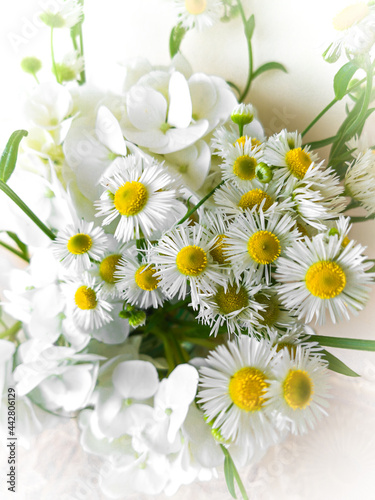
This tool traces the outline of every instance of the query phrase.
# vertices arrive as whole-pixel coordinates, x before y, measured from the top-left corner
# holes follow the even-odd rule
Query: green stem
[[[246,38],[248,50],[248,54],[249,68],[247,81],[244,90],[239,98],[239,102],[243,102],[250,88],[253,76],[253,59],[251,39],[247,35]],[[241,0],[237,0],[237,4],[245,30],[246,35],[246,18],[242,4]]]
[[[0,241],[0,246],[4,247],[6,249],[14,254],[18,257],[29,263],[30,261],[30,259],[21,252],[15,249],[9,245],[4,242]]]
[[[177,224],[178,225],[182,223],[186,220],[201,206],[212,196],[217,189],[223,185],[225,181],[223,180],[216,186],[203,198],[189,211],[188,212]]]
[[[40,220],[18,196],[7,184],[0,180],[0,188],[12,201],[18,205],[21,210],[22,210],[51,240],[54,240],[56,237],[52,231]]]
[[[371,214],[371,215],[365,217],[357,216],[350,216],[351,222],[356,223],[365,222],[371,220],[375,218],[375,214]]]
[[[39,80],[36,74],[34,73],[32,73],[32,75],[36,81],[38,83],[36,84],[40,84]]]
[[[0,339],[8,339],[6,338],[12,339],[19,331],[22,327],[22,323],[23,322],[19,321],[17,322],[4,332],[0,334]]]
[[[51,48],[51,54],[53,70],[54,73],[57,81],[57,83],[61,83],[57,69],[54,52],[53,35],[53,27],[51,27],[51,36],[50,40]]]
[[[317,116],[306,128],[302,133],[302,138],[315,124],[335,103],[339,101],[340,100],[335,97]],[[365,78],[358,82],[354,85],[349,88],[345,94],[346,95],[350,93],[366,81],[366,78]]]
[[[79,30],[80,48],[80,54],[84,61],[84,54],[83,39],[82,26],[82,22],[79,26]],[[85,63],[84,62],[83,68],[80,74],[80,78],[79,85],[83,85],[86,81],[85,67]],[[82,3],[83,5],[83,0]]]
[[[358,339],[335,337],[326,336],[318,335],[314,335],[310,338],[317,341],[323,346],[327,347],[331,347],[347,349],[367,351],[375,351],[375,341],[369,340]]]

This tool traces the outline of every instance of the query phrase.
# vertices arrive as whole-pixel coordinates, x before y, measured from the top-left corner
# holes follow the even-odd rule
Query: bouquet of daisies
[[[329,346],[374,349],[372,341],[326,337],[316,334],[309,324],[323,325],[327,317],[335,323],[365,308],[375,273],[363,246],[349,236],[352,224],[375,216],[375,155],[360,135],[372,110],[374,62],[371,52],[375,43],[375,5],[362,3],[346,9],[334,19],[340,34],[323,55],[330,62],[347,57],[334,79],[335,98],[303,132],[283,130],[267,138],[253,105],[244,103],[253,80],[267,70],[287,70],[275,61],[254,69],[252,63],[254,16],[246,17],[241,0],[175,0],[177,20],[170,37],[171,65],[157,68],[145,59],[131,60],[125,65],[123,92],[119,95],[99,90],[86,83],[82,41],[83,1],[66,0],[56,12],[46,11],[40,17],[52,33],[59,29],[71,34],[74,51],[58,63],[52,49],[52,71],[54,80],[39,82],[40,61],[32,56],[22,60],[22,68],[37,80],[24,106],[29,129],[13,132],[0,160],[2,228],[8,236],[0,244],[25,264],[10,271],[8,288],[4,292],[0,366],[5,386],[15,386],[18,406],[18,432],[26,445],[45,425],[56,425],[63,416],[77,416],[83,450],[101,457],[107,474],[101,475],[101,489],[110,498],[120,498],[129,493],[172,494],[183,484],[212,478],[223,465],[230,494],[235,495],[235,483],[248,498],[237,468],[260,459],[267,449],[290,434],[306,434],[328,410],[330,369],[354,377],[352,370],[323,348]],[[242,90],[219,77],[194,72],[180,51],[185,34],[239,16],[243,21],[250,62],[246,87]],[[305,143],[303,137],[331,106],[350,95],[346,118],[335,135],[314,143]],[[362,206],[368,215],[349,217],[345,212]],[[320,158],[318,149],[330,145],[329,160]]]

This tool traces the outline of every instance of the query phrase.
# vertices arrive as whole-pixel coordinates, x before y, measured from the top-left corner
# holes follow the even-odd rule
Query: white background
[[[303,438],[291,439],[270,451],[260,464],[241,471],[250,499],[325,500],[372,500],[375,496],[375,432],[375,354],[337,350],[331,350],[363,377],[355,380],[332,376],[333,395],[330,416],[321,423],[316,431]],[[279,61],[287,67],[289,74],[271,72],[260,76],[247,97],[257,108],[267,134],[274,133],[285,127],[302,130],[333,97],[332,80],[341,63],[330,65],[324,62],[321,56],[333,35],[331,18],[348,3],[343,0],[317,0],[313,2],[300,0],[244,0],[247,14],[254,13],[256,20],[254,43],[255,67],[270,60]],[[84,33],[88,80],[99,87],[120,91],[123,71],[118,63],[132,56],[145,56],[154,64],[169,64],[168,37],[175,20],[170,0],[86,0]],[[46,431],[31,450],[20,454],[18,498],[32,499],[101,498],[92,478],[96,475],[95,463],[78,449],[75,425],[70,422],[58,431]],[[40,27],[36,16],[47,1],[15,0],[0,7],[1,78],[0,83],[0,146],[4,146],[9,134],[16,128],[24,127],[20,112],[25,93],[33,88],[34,80],[20,70],[19,63],[24,56],[33,55],[40,57],[49,69],[49,29]],[[240,18],[228,24],[220,24],[202,33],[189,33],[182,45],[182,51],[195,70],[218,75],[244,86],[247,72],[247,51]],[[375,296],[373,292],[371,302],[365,311],[351,321],[318,329],[320,334],[375,339]],[[221,474],[219,479],[208,484],[197,484],[182,488],[175,498],[200,500],[214,494],[216,500],[229,498]],[[344,103],[339,103],[312,130],[307,139],[317,140],[334,134],[344,116]],[[368,246],[368,256],[375,258],[375,221],[356,225],[350,236]],[[56,44],[57,60],[71,47],[68,33],[61,33]],[[368,126],[367,133],[375,143],[374,127]],[[50,78],[46,69],[40,74],[41,80]],[[64,497],[68,492],[74,496]]]

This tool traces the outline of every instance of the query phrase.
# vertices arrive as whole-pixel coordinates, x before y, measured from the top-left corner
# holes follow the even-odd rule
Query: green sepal
[[[188,30],[189,29],[185,27],[180,23],[178,24],[172,28],[169,41],[169,45],[170,57],[173,58],[178,52],[183,39]]]
[[[248,40],[251,40],[252,37],[254,32],[255,26],[255,19],[254,15],[251,15],[249,19],[246,21],[245,28],[245,33]]]
[[[353,377],[359,377],[359,375],[347,366],[347,365],[330,353],[324,350],[323,353],[324,353],[324,357],[328,362],[328,368],[332,371],[348,376]]]
[[[25,130],[18,130],[13,132],[9,139],[1,157],[0,162],[0,180],[6,183],[9,179],[15,169],[18,153],[19,144],[23,137],[27,136],[28,132]]]
[[[14,241],[24,256],[27,258],[29,257],[28,254],[28,248],[26,244],[21,241],[15,233],[8,231],[6,231],[7,235]]]
[[[276,62],[268,62],[259,67],[253,74],[253,79],[257,77],[263,73],[272,70],[280,70],[286,73],[287,73],[287,68],[286,70],[285,66],[280,63]]]
[[[226,448],[222,445],[220,445],[223,451],[225,457],[224,460],[224,473],[227,486],[228,490],[232,497],[236,499],[235,487],[234,482],[234,474],[233,463],[231,458]]]
[[[335,95],[338,100],[341,100],[346,94],[351,80],[354,75],[359,68],[353,61],[350,61],[340,68],[340,69],[336,74],[334,78],[334,89]]]

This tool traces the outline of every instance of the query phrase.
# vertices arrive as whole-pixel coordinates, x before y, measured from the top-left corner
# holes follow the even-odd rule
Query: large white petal
[[[182,129],[171,128],[164,134],[168,141],[166,145],[162,145],[152,148],[152,151],[159,154],[165,154],[175,152],[182,149],[186,148],[194,143],[198,140],[202,138],[206,133],[209,125],[207,120],[200,120],[194,124],[193,124],[186,128]]]
[[[96,123],[96,134],[100,142],[106,146],[109,150],[118,155],[124,156],[128,153],[120,126],[113,114],[105,106],[101,106],[98,111]]]
[[[169,84],[169,100],[168,121],[169,125],[179,128],[185,128],[189,126],[192,118],[192,105],[188,83],[183,75],[176,71],[171,76]]]
[[[134,127],[144,131],[152,129],[159,129],[162,124],[166,122],[167,108],[167,102],[164,96],[159,92],[153,89],[140,86],[134,86],[128,93],[126,98],[128,118]]]
[[[112,378],[114,386],[123,398],[132,398],[140,400],[152,397],[155,393],[158,387],[159,382],[156,368],[151,363],[138,360],[133,360],[120,363],[114,370]]]

